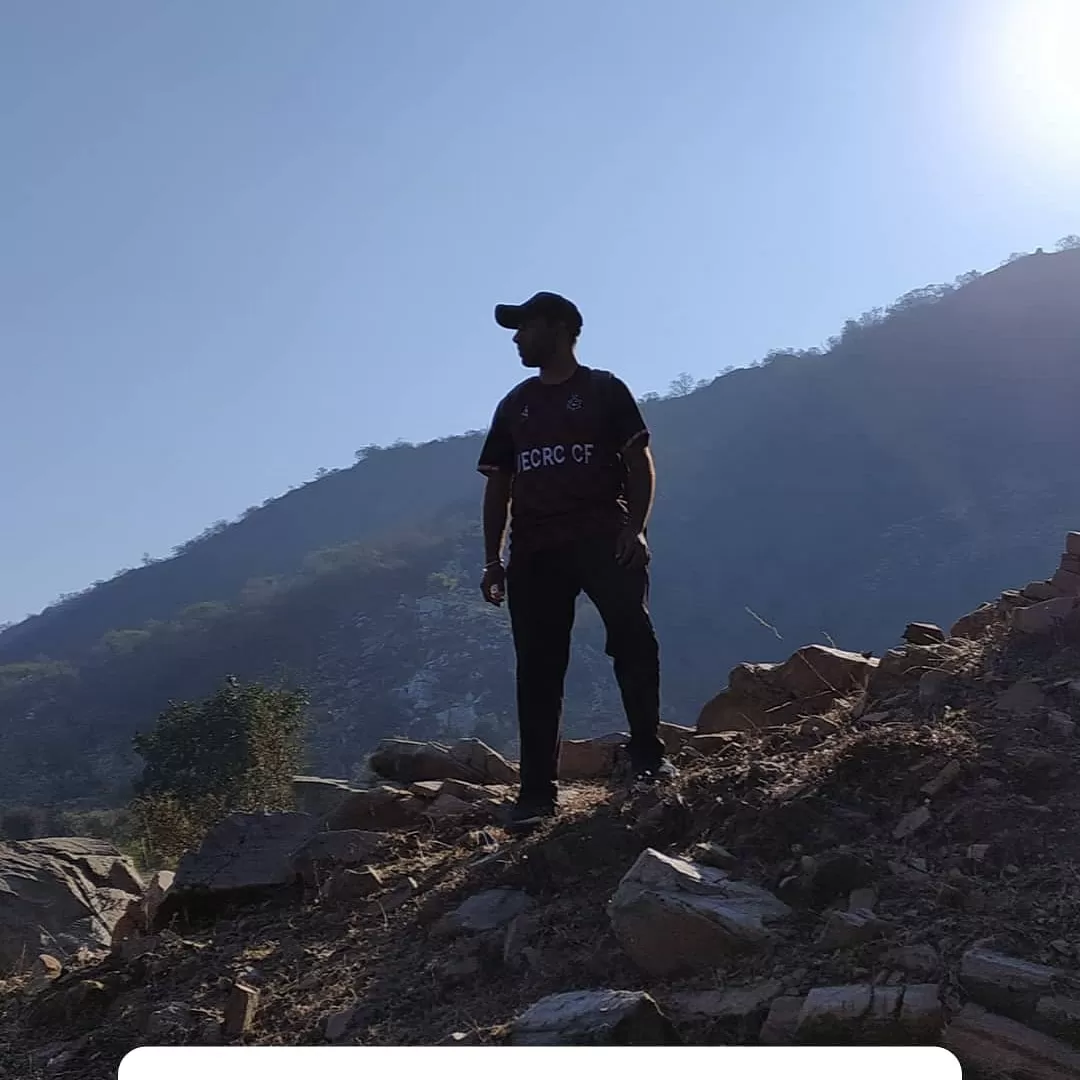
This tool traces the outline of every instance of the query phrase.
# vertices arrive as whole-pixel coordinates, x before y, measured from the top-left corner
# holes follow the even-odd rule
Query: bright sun
[[[1000,62],[997,66],[1002,82],[1001,103],[1007,111],[1010,124],[1033,143],[1029,149],[1041,157],[1048,154],[1074,162],[1080,160],[1080,0],[1012,0],[996,49]]]

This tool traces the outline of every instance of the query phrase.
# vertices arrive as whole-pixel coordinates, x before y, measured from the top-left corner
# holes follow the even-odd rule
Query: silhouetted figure
[[[608,645],[631,733],[628,750],[638,783],[649,784],[675,775],[659,736],[659,652],[647,605],[650,555],[645,532],[654,497],[655,477],[647,427],[629,388],[613,374],[579,365],[574,351],[583,322],[576,305],[554,293],[538,293],[522,305],[499,305],[494,311],[498,325],[516,331],[513,339],[524,366],[539,371],[508,394],[498,406],[477,467],[487,478],[483,513],[486,556],[482,589],[485,600],[497,606],[508,598],[517,662],[517,700],[520,737],[521,787],[510,826],[529,827],[556,813],[561,716],[576,600],[583,591],[594,602],[605,625]],[[507,524],[512,517],[509,566],[504,568],[502,554]]]

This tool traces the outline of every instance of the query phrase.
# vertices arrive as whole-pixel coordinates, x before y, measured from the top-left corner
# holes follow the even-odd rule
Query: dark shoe
[[[642,788],[651,788],[660,783],[668,783],[674,781],[679,775],[679,771],[667,758],[663,758],[656,767],[640,770],[635,775],[635,787]]]
[[[555,802],[548,800],[519,799],[510,810],[505,826],[509,831],[525,831],[536,827],[555,816],[557,811]]]

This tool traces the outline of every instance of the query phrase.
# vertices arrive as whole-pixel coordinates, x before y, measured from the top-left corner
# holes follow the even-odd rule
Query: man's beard
[[[536,343],[528,351],[518,350],[522,365],[528,368],[540,368],[546,366],[554,359],[556,352],[556,342],[553,334],[549,339]]]

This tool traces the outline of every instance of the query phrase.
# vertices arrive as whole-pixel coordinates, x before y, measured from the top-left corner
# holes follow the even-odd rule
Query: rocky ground
[[[515,839],[498,826],[500,802],[512,791],[514,767],[474,742],[448,747],[390,741],[372,763],[387,782],[368,791],[305,780],[299,785],[307,814],[234,818],[180,865],[174,884],[160,878],[112,920],[107,953],[100,935],[46,954],[2,985],[0,1077],[105,1078],[134,1046],[167,1043],[335,1044],[920,1042],[951,1046],[970,1075],[1052,1080],[1080,1076],[1080,673],[1080,540],[1072,533],[1060,571],[962,619],[948,637],[933,627],[910,626],[905,644],[879,660],[810,646],[783,665],[741,665],[694,729],[665,729],[683,774],[671,789],[639,796],[626,790],[613,739],[567,744],[562,815],[530,836]],[[95,864],[95,888],[129,888],[127,872]],[[0,863],[9,885],[30,855],[11,847]]]

